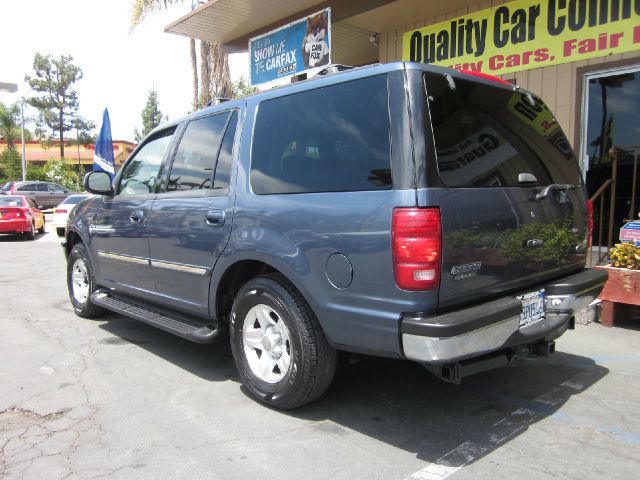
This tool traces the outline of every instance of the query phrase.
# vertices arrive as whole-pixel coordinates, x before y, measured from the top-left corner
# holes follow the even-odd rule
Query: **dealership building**
[[[490,1],[456,0],[436,1],[414,0],[338,0],[319,2],[315,0],[211,0],[166,27],[167,32],[223,44],[230,52],[253,51],[249,40],[265,38],[291,24],[330,8],[330,63],[358,66],[379,62],[416,61],[498,76],[531,91],[540,96],[555,115],[579,158],[590,194],[594,194],[606,180],[616,176],[611,165],[617,164],[616,207],[616,223],[638,215],[638,156],[640,152],[640,0],[536,0]],[[291,69],[277,68],[284,75],[291,75]]]

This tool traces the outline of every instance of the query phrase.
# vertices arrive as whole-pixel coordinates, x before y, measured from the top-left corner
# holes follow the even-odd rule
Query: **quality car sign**
[[[331,45],[330,22],[331,10],[329,8],[286,25],[276,30],[249,40],[249,46],[251,69],[250,78],[251,84],[255,85],[298,74],[307,70],[329,64],[331,55]]]

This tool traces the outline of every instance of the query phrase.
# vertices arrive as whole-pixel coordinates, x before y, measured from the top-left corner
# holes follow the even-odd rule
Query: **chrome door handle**
[[[130,213],[130,221],[134,223],[140,223],[144,218],[144,212],[140,210],[135,210]]]
[[[207,212],[205,216],[205,220],[207,224],[211,226],[215,226],[219,227],[224,225],[225,221],[225,212],[222,210],[212,210]]]

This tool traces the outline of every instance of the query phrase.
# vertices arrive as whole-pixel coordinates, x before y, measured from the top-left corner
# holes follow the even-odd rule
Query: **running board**
[[[138,304],[132,300],[119,297],[114,297],[108,290],[100,289],[91,294],[91,301],[95,304],[114,312],[119,313],[196,343],[204,344],[211,343],[217,338],[220,329],[213,329],[188,319],[169,315]]]

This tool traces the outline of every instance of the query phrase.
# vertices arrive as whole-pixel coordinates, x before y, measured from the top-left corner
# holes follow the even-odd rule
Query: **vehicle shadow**
[[[354,363],[346,354],[342,356],[335,380],[325,395],[313,404],[282,414],[313,422],[312,426],[338,435],[346,429],[358,432],[415,455],[419,459],[436,464],[454,467],[472,463],[527,430],[529,426],[547,417],[554,416],[573,395],[578,395],[607,375],[609,371],[589,358],[558,352],[548,359],[522,359],[508,367],[478,374],[464,379],[461,385],[445,383],[434,377],[418,364],[407,361],[361,356]],[[100,327],[125,341],[131,342],[191,373],[211,382],[231,380],[239,382],[229,347],[228,335],[224,334],[212,345],[197,345],[146,325],[117,315],[110,315]]]
[[[27,240],[22,234],[0,234],[0,243],[7,242],[7,243],[12,242],[23,242],[27,243],[31,240]],[[37,233],[34,240],[36,241],[45,236],[46,234]]]
[[[364,357],[359,363],[340,369],[331,388],[321,400],[303,409],[290,412],[293,416],[315,421],[329,420],[343,427],[354,430],[414,454],[421,460],[449,467],[456,467],[474,462],[525,431],[530,425],[550,416],[554,416],[571,397],[587,389],[608,374],[608,370],[588,358],[558,352],[549,359],[528,359],[518,360],[508,367],[481,373],[464,379],[460,385],[445,383],[430,374],[418,364],[399,360]]]
[[[207,381],[225,381],[231,379],[239,382],[231,352],[228,336],[225,331],[212,344],[204,345],[191,342],[138,321],[116,314],[110,314],[99,319],[101,321],[100,328],[114,335],[114,339],[104,339],[104,343],[110,343],[127,342],[135,344],[161,358]]]

